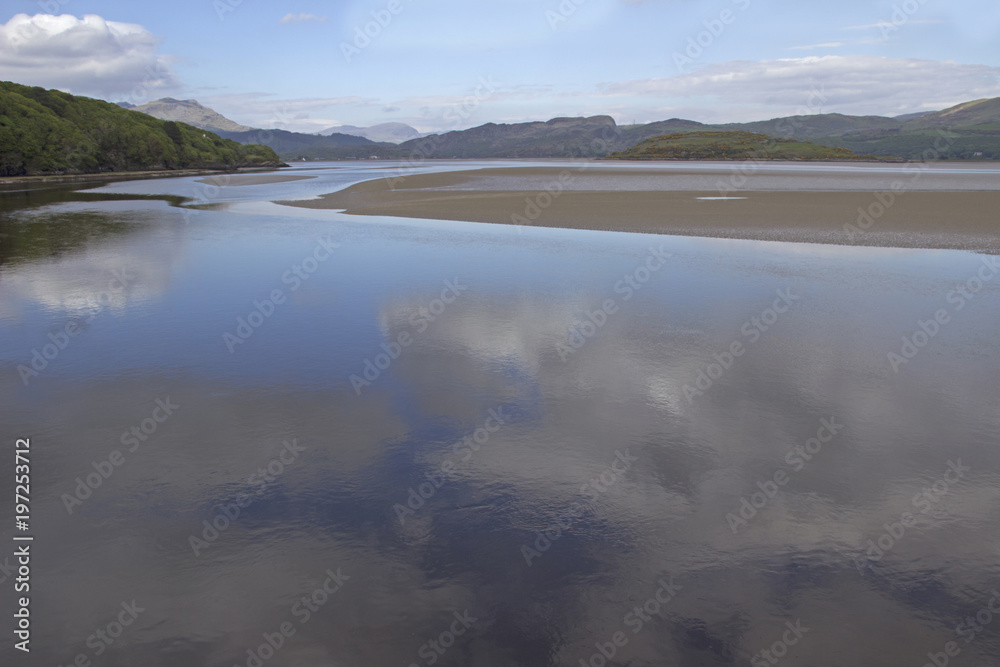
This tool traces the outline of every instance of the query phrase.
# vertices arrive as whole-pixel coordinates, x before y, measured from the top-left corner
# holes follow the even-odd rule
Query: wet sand
[[[887,176],[881,176],[887,190],[847,191],[835,189],[838,174],[830,174],[830,190],[758,190],[754,184],[774,175],[752,175],[738,191],[722,193],[718,190],[670,190],[671,172],[636,169],[614,170],[615,189],[578,189],[599,186],[601,173],[590,172],[582,179],[569,169],[537,168],[504,168],[414,175],[368,181],[313,200],[277,202],[290,206],[340,210],[350,214],[387,216],[696,236],[876,246],[967,249],[1000,252],[1000,190],[952,191],[943,189],[917,190],[933,183],[933,178],[892,177],[899,188],[892,193]],[[635,190],[621,180],[647,179]],[[649,184],[651,175],[661,181],[654,190]],[[717,199],[724,193],[734,199]]]

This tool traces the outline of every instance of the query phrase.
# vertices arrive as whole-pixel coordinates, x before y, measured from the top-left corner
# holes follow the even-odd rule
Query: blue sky
[[[141,103],[161,97],[194,98],[242,124],[315,132],[336,124],[368,125],[390,121],[406,122],[424,131],[457,129],[487,122],[517,122],[563,116],[610,114],[621,124],[681,117],[709,122],[758,120],[796,113],[898,114],[944,107],[971,99],[1000,96],[1000,9],[995,0],[844,0],[834,3],[772,0],[372,0],[267,2],[263,0],[174,0],[165,3],[112,0],[7,0],[0,17],[0,77],[99,97]],[[357,37],[367,27],[371,37]]]

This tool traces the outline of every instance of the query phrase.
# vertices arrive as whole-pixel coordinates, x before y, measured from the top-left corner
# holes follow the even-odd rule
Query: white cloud
[[[876,23],[846,27],[847,30],[864,30],[890,28],[894,29],[899,26],[888,20],[883,20]],[[944,23],[944,21],[938,20],[922,20],[910,19],[906,21],[906,25],[931,24],[939,24]]]
[[[733,61],[709,65],[695,72],[676,76],[602,84],[597,93],[602,96],[661,99],[668,102],[691,99],[720,102],[734,108],[751,106],[777,116],[792,113],[815,97],[815,90],[823,93],[823,112],[841,111],[854,114],[894,114],[931,108],[943,108],[952,104],[973,99],[1000,96],[1000,67],[962,64],[955,62],[863,56],[831,56],[761,61]]]
[[[5,79],[20,83],[64,90],[72,93],[128,101],[139,104],[162,96],[164,92],[177,86],[178,82],[171,68],[171,57],[156,53],[160,41],[141,25],[109,21],[97,15],[86,15],[81,19],[71,15],[17,14],[5,24],[0,24],[0,71]]]
[[[811,50],[821,48],[835,48],[844,46],[843,42],[826,42],[824,43],[814,44],[810,45],[798,46],[789,47],[790,50]]]
[[[282,24],[308,22],[315,22],[320,23],[325,22],[328,18],[326,15],[322,16],[318,16],[313,14],[303,13],[296,14],[288,13],[278,21]]]

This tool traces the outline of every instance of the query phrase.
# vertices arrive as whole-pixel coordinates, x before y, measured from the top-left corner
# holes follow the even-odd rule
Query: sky
[[[811,113],[894,115],[940,109],[974,99],[1000,96],[1000,5],[994,0],[628,0],[185,0],[142,2],[133,0],[5,0],[0,8],[0,78],[110,100],[140,104],[164,97],[195,99],[241,124],[311,133],[342,124],[362,126],[401,121],[426,132],[461,129],[489,122],[512,123],[566,116],[610,115],[620,124],[680,118],[709,122],[740,122]]]

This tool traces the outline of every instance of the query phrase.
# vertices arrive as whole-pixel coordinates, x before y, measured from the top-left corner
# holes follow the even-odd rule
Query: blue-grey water
[[[267,185],[204,184],[196,178],[133,181],[100,187],[53,186],[0,193],[0,413],[6,461],[0,487],[0,663],[33,665],[197,666],[624,665],[1000,665],[1000,275],[997,257],[965,252],[736,241],[367,217],[283,207],[271,200],[312,197],[376,176],[393,165],[368,162],[300,166],[289,172],[314,178]],[[14,649],[16,535],[30,535],[31,654]],[[14,441],[30,438],[30,526],[15,528]]]

